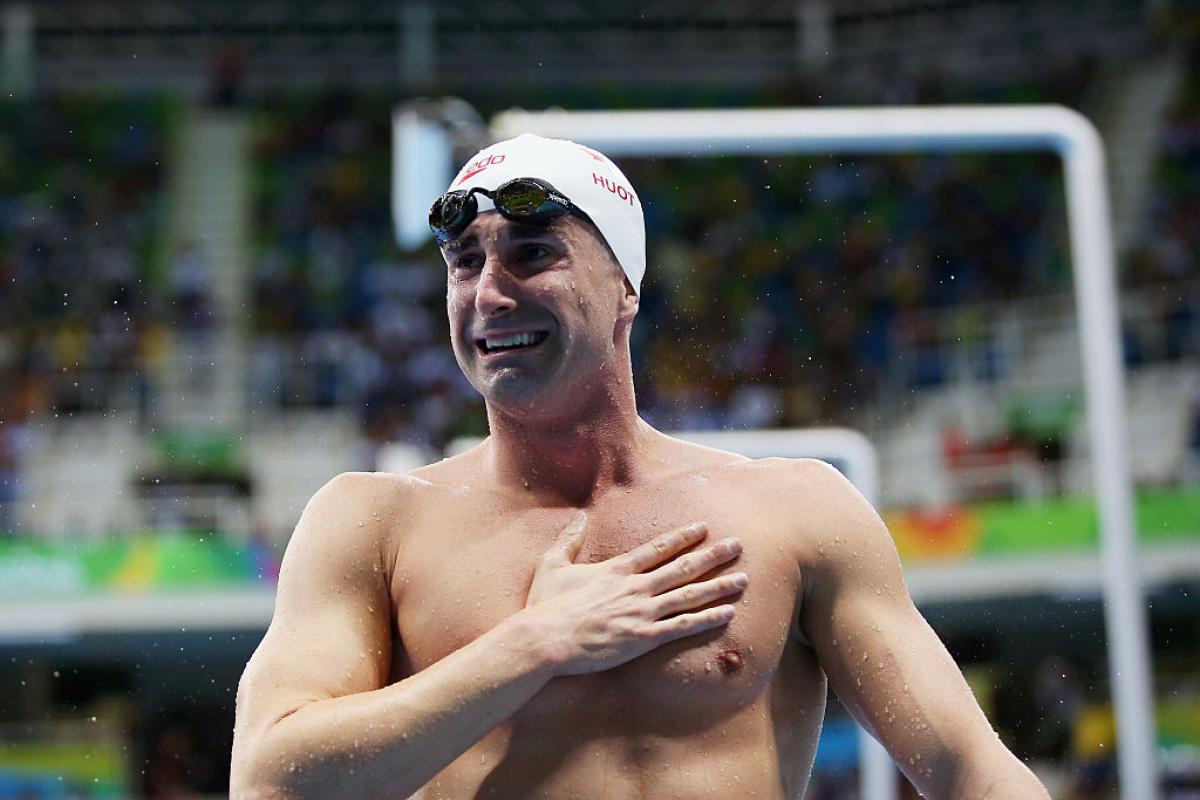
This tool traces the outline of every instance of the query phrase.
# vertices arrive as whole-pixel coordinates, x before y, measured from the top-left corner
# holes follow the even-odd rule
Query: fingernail
[[[706,530],[706,522],[695,522],[688,526],[688,530],[699,533]]]
[[[736,573],[733,577],[733,584],[737,587],[742,588],[746,586],[748,582],[748,576],[744,573]]]
[[[731,552],[741,552],[742,548],[742,543],[737,537],[730,537],[723,542],[728,547]]]

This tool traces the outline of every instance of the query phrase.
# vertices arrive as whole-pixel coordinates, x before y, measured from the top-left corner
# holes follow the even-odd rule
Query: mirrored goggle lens
[[[550,199],[549,194],[545,188],[531,182],[517,181],[506,185],[496,192],[494,199],[496,206],[513,215],[523,217],[533,217],[563,213],[566,209],[560,204]]]
[[[453,229],[462,223],[466,204],[466,196],[458,193],[444,195],[436,201],[430,211],[429,220],[431,227],[447,233],[453,233]]]

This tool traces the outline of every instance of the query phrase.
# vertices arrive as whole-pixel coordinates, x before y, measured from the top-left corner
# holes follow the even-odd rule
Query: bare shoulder
[[[324,484],[309,501],[304,513],[311,511],[357,513],[368,512],[373,515],[389,512],[394,513],[419,499],[422,489],[429,483],[408,473],[391,473],[356,471],[348,471],[337,474]]]
[[[690,470],[719,468],[733,465],[753,463],[751,459],[736,453],[682,439],[660,432],[655,432],[660,438],[660,442],[664,447],[662,455],[675,464]]]
[[[876,544],[891,545],[890,536],[876,511],[856,487],[837,469],[825,461],[811,458],[764,458],[729,466],[727,471],[740,473],[744,496],[756,504],[755,515],[765,515],[776,528],[786,531],[802,561],[814,560],[818,555],[838,551],[834,545],[859,543],[865,546]]]
[[[375,550],[384,561],[389,561],[395,547],[394,532],[404,529],[403,520],[411,519],[418,508],[428,483],[408,474],[354,471],[336,474],[316,491],[305,506],[288,547],[289,551],[301,548],[323,550],[333,547],[345,551],[355,550],[361,555],[364,550]]]
[[[731,478],[736,475],[751,482],[766,492],[778,494],[780,498],[790,502],[803,502],[818,498],[827,503],[835,503],[846,500],[858,491],[835,467],[824,461],[813,458],[794,458],[770,457],[758,459],[743,458],[727,463],[727,472]]]

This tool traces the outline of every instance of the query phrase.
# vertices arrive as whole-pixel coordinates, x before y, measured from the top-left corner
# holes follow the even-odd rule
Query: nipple
[[[730,675],[739,671],[743,668],[744,664],[741,654],[737,650],[731,649],[719,652],[716,657],[717,662],[723,674]]]

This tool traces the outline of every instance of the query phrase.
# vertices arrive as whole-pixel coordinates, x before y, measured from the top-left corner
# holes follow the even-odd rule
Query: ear
[[[623,319],[632,320],[638,312],[640,305],[640,298],[627,277],[623,280],[624,292],[619,301],[618,308],[618,318]]]

